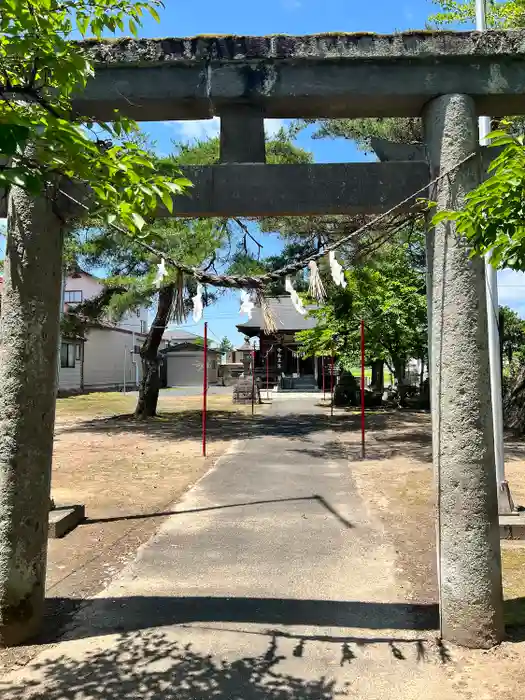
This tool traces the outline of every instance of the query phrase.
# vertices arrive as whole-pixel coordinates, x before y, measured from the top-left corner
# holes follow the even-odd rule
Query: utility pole
[[[498,491],[498,509],[500,514],[508,514],[515,511],[508,484],[505,479],[503,420],[502,391],[500,344],[498,324],[499,318],[499,311],[497,277],[497,272],[490,262],[490,252],[486,257],[485,273],[486,279],[486,290],[490,377],[490,384],[494,442],[495,467]],[[476,29],[481,32],[486,31],[486,0],[476,0]],[[479,120],[479,141],[481,146],[487,146],[487,136],[491,130],[491,117],[481,116]]]

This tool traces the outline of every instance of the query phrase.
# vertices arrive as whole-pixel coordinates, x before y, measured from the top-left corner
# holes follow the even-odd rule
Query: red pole
[[[252,417],[254,414],[255,391],[255,340],[254,343],[252,353]]]
[[[207,337],[208,322],[204,322],[204,357],[203,380],[203,398],[202,421],[202,453],[205,458],[206,455],[206,430],[207,408]]]
[[[266,386],[267,400],[269,400],[269,353],[270,349],[268,349],[266,355]]]
[[[330,382],[331,404],[331,416],[333,416],[334,402],[334,358],[333,353],[332,351],[331,360],[331,367]]]
[[[362,453],[363,460],[365,456],[365,344],[364,321],[361,319],[361,431]]]
[[[326,398],[325,373],[325,359],[323,355],[322,358],[322,378],[323,396],[323,400],[327,399]]]

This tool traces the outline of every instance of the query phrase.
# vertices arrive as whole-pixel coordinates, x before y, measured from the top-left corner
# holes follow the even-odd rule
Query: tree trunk
[[[393,357],[392,360],[394,368],[394,375],[397,382],[397,387],[399,406],[404,408],[406,405],[406,392],[407,388],[405,385],[405,360],[400,358]]]
[[[404,359],[393,357],[392,359],[395,379],[397,380],[398,384],[402,384],[405,376],[405,363]]]
[[[384,389],[384,360],[374,360],[372,363],[372,370],[371,385],[374,390],[382,393]]]
[[[505,322],[504,314],[500,308],[498,318],[498,332],[499,338],[500,358],[500,362],[501,376],[503,379],[504,353],[504,346]],[[512,365],[512,358],[513,354],[512,347],[512,343],[509,343],[508,351],[507,355],[508,357],[509,365]]]
[[[61,264],[63,231],[62,221],[55,215],[51,201],[43,196],[35,197],[16,187],[11,187],[8,199],[8,223],[1,318],[0,380],[0,645],[13,645],[21,643],[33,636],[39,629],[43,614],[53,438],[57,381],[57,353],[59,337],[59,312],[62,268]]]
[[[156,415],[160,384],[158,353],[160,344],[171,314],[175,291],[174,284],[160,288],[156,316],[140,351],[143,374],[139,389],[139,396],[134,416],[141,418],[152,417]]]

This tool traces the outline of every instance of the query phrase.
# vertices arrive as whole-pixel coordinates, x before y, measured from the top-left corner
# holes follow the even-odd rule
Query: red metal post
[[[326,398],[326,392],[325,371],[325,358],[326,357],[322,356],[322,378],[323,398],[323,402]]]
[[[267,400],[269,400],[269,355],[270,349],[268,349],[266,355],[266,388]]]
[[[331,365],[330,382],[331,404],[331,416],[333,416],[334,404],[334,358],[333,353],[332,351],[331,360]]]
[[[207,337],[208,323],[204,322],[204,349],[203,353],[204,357],[203,376],[203,398],[202,421],[202,453],[205,458],[206,455],[206,431],[207,409],[207,383],[208,379],[207,374]]]
[[[252,417],[254,414],[255,392],[255,341],[253,345],[252,356]]]
[[[364,321],[361,319],[361,432],[362,454],[363,459],[365,456],[365,342]]]

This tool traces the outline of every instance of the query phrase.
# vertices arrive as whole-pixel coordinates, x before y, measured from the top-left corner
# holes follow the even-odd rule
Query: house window
[[[79,361],[81,360],[81,357],[82,347],[80,343],[79,342],[76,346],[75,359]]]
[[[61,368],[75,368],[76,344],[64,342],[61,345]]]
[[[216,360],[214,359],[212,360],[211,361],[211,369],[215,370],[217,366]]]
[[[147,333],[147,323],[145,320],[141,320],[140,323],[140,332],[144,334]]]
[[[141,313],[141,309],[137,309],[136,312],[137,319],[138,318],[140,318]]]
[[[64,303],[65,303],[71,306],[77,305],[83,301],[83,294],[81,290],[73,290],[69,291],[64,291]]]

